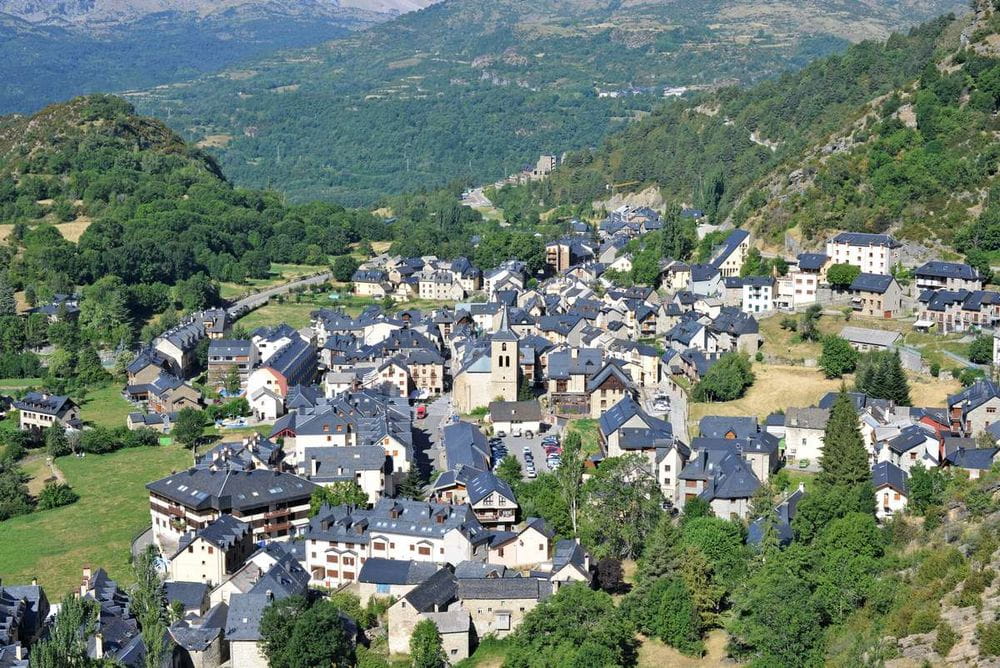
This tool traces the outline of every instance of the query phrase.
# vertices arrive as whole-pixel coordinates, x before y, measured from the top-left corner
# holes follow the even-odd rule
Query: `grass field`
[[[647,638],[640,636],[641,644],[639,648],[637,665],[641,668],[704,668],[710,666],[728,665],[737,666],[741,664],[727,660],[726,646],[728,642],[728,637],[724,630],[716,629],[708,633],[705,642],[706,654],[698,659],[684,655],[655,638]]]
[[[89,391],[81,407],[81,419],[85,422],[96,425],[109,427],[124,426],[128,413],[137,410],[121,396],[121,388],[116,384],[112,383],[98,390]]]
[[[586,418],[588,419],[578,419],[569,421],[566,428],[567,433],[575,432],[580,434],[583,451],[588,454],[594,454],[600,451],[600,443],[599,426],[597,420]]]
[[[699,419],[705,415],[754,416],[762,418],[777,410],[792,407],[803,407],[815,405],[826,392],[838,391],[842,382],[850,389],[853,385],[853,378],[849,376],[842,379],[826,379],[820,370],[806,367],[753,364],[756,381],[743,398],[729,402],[705,403],[691,403],[690,408],[690,420],[693,427],[697,425]],[[935,379],[911,375],[909,379],[913,405],[944,407],[947,395],[959,391],[961,384],[950,378]]]
[[[269,277],[265,279],[249,279],[246,284],[241,284],[225,282],[220,284],[220,295],[225,299],[231,299],[275,285],[279,283],[288,282],[300,277],[310,275],[327,269],[327,267],[315,265],[304,265],[272,263]]]
[[[23,379],[0,379],[0,390],[20,389],[28,387],[40,385],[42,382],[42,378],[27,378]]]
[[[329,292],[316,295],[303,294],[298,302],[291,295],[283,304],[274,299],[266,305],[249,313],[238,320],[238,324],[250,331],[258,327],[286,323],[295,328],[301,328],[310,325],[310,313],[321,308],[339,309],[351,315],[357,315],[366,307],[375,304],[381,304],[381,300],[357,297],[342,293],[338,300],[329,299]],[[453,306],[452,301],[412,300],[393,307],[397,310],[406,309],[417,309],[426,310],[446,306]]]
[[[50,600],[56,601],[78,584],[82,566],[105,567],[114,579],[129,580],[129,551],[131,540],[149,523],[148,496],[143,485],[189,464],[190,454],[178,446],[156,448],[137,448],[100,456],[89,455],[83,458],[71,456],[59,458],[56,463],[80,497],[79,501],[69,506],[13,518],[0,524],[0,568],[5,582],[26,583],[35,575],[44,585]]]

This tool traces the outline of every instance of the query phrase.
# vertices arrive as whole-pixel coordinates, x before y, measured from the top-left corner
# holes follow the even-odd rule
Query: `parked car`
[[[427,408],[425,404],[421,404],[416,407],[416,419],[424,419],[427,414]]]
[[[533,469],[528,469],[526,474],[529,479],[532,479],[537,478],[537,474],[535,470]]]
[[[532,439],[534,436],[534,432],[531,430],[525,430],[523,436],[528,439]]]
[[[531,449],[530,446],[526,446],[528,445],[524,446],[523,445],[522,452],[525,454],[529,454],[531,453]]]
[[[499,430],[495,432],[497,437],[501,438],[505,438],[507,435],[505,431]]]
[[[520,427],[513,427],[511,430],[511,435],[514,437],[521,437],[522,435],[522,431]]]

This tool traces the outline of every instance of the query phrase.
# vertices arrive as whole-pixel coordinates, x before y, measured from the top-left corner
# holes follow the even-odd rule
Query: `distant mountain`
[[[315,45],[427,6],[437,0],[58,0],[0,0],[0,59],[5,63],[0,81],[0,113],[32,111],[48,103],[82,93],[116,91],[160,85],[214,72],[239,62],[280,50]]]
[[[253,16],[266,17],[280,16],[316,19],[321,17],[340,18],[354,14],[395,15],[423,8],[439,0],[67,0],[56,2],[49,0],[0,0],[0,12],[36,25],[60,27],[74,27],[95,30],[105,29],[111,26],[138,21],[153,15],[176,14],[196,16],[203,19],[236,11],[246,19]]]
[[[964,0],[698,0],[449,0],[341,40],[256,61],[214,76],[129,96],[139,109],[165,119],[188,138],[210,148],[237,183],[280,188],[298,202],[320,197],[355,204],[370,203],[386,193],[440,185],[458,177],[480,181],[499,177],[544,154],[595,146],[608,133],[657,107],[667,86],[706,89],[761,80],[867,38],[885,38],[892,29],[966,6]]]

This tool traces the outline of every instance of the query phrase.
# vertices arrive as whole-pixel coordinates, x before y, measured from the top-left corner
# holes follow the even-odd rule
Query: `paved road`
[[[267,289],[244,298],[233,303],[227,310],[228,315],[234,319],[267,303],[270,298],[287,293],[299,287],[307,287],[324,283],[330,280],[333,276],[329,271],[323,273],[276,286]]]
[[[475,208],[484,208],[493,206],[492,202],[485,196],[483,187],[479,187],[468,191],[468,195],[461,200],[461,204],[467,206]]]
[[[415,426],[426,434],[428,443],[426,453],[427,458],[431,468],[441,470],[445,469],[444,452],[442,445],[442,429],[449,421],[453,412],[451,394],[445,394],[428,404],[427,415],[423,420],[415,420]]]

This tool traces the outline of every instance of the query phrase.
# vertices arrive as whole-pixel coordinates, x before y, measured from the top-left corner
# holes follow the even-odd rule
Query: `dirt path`
[[[41,491],[48,479],[53,478],[60,483],[66,483],[66,478],[60,469],[56,466],[54,462],[49,462],[49,456],[44,453],[33,454],[26,457],[20,462],[20,466],[31,478],[28,483],[29,494],[36,495]]]

